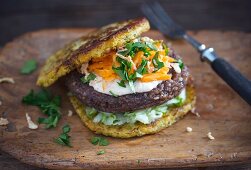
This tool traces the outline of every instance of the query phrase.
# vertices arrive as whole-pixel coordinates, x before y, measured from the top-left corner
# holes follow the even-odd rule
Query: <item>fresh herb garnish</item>
[[[28,105],[38,106],[42,112],[48,116],[47,118],[40,118],[38,119],[38,123],[42,124],[46,124],[46,128],[49,128],[56,127],[57,124],[61,116],[59,109],[61,103],[61,99],[60,96],[57,96],[53,97],[47,90],[43,89],[36,93],[32,90],[25,96],[23,97],[22,102]]]
[[[106,139],[102,137],[92,137],[91,139],[91,143],[94,145],[105,146],[109,145],[109,141]]]
[[[150,53],[148,49],[156,51],[157,49],[153,43],[149,42],[129,42],[131,43],[127,43],[125,47],[126,47],[127,50],[119,52],[121,53],[119,54],[126,56],[124,55],[129,55],[133,57],[138,51],[143,51],[145,56],[149,56],[150,54]]]
[[[88,117],[88,118],[93,119],[97,114],[97,110],[94,108],[90,107],[86,107],[85,110]]]
[[[180,59],[179,58],[177,62],[179,63],[179,68],[180,66],[181,70],[184,68],[184,64],[182,60]]]
[[[122,80],[126,81],[130,80],[128,78],[128,74],[126,70],[126,65],[123,63],[122,62],[120,67],[112,67],[113,71],[118,75],[119,75],[119,76]]]
[[[129,86],[135,94],[134,83],[137,79],[138,78],[142,78],[144,73],[145,75],[147,72],[147,68],[145,68],[147,64],[148,61],[144,59],[142,60],[141,64],[137,70],[135,70],[135,72],[129,75],[128,73],[131,71],[132,67],[132,63],[129,61],[122,58],[118,56],[116,59],[120,64],[120,66],[118,67],[112,67],[113,71],[122,79],[118,84],[119,85],[122,87],[126,87],[125,83],[128,82]],[[148,57],[150,54],[150,50],[158,51],[157,50],[157,49],[154,44],[155,43],[149,42],[130,42],[125,45],[126,50],[124,50],[119,52],[118,51],[119,55],[134,57],[135,54],[139,51],[143,51],[145,56]]]
[[[20,71],[22,75],[23,74],[29,74],[36,70],[37,66],[37,61],[34,59],[29,59],[31,60],[27,60],[23,65]]]
[[[109,92],[112,96],[117,97],[119,96],[110,90]]]
[[[144,59],[142,59],[141,65],[139,67],[136,72],[142,75],[147,73],[147,69],[144,67],[147,65],[148,61]]]
[[[145,42],[146,46],[150,48],[152,50],[157,51],[157,49],[155,45],[151,42]]]
[[[129,76],[129,81],[134,81],[132,82],[136,81],[137,78],[142,78],[144,73],[145,75],[147,73],[147,69],[144,67],[146,66],[148,61],[143,59],[141,64],[134,73]]]
[[[125,81],[123,80],[119,81],[121,82],[117,82],[119,86],[126,88]]]
[[[134,84],[132,80],[129,80],[128,82],[129,86],[131,89],[134,94],[135,92]]]
[[[85,83],[89,83],[90,81],[95,79],[96,77],[96,75],[92,73],[90,73],[87,77],[85,76],[81,78],[80,77],[81,82]]]
[[[165,51],[166,57],[169,53],[169,50],[166,44],[164,43],[162,43],[162,45]]]
[[[158,58],[159,52],[156,52],[156,53],[153,58],[153,63],[154,67],[158,70],[163,67],[164,67],[164,63],[160,61],[159,60]]]
[[[69,125],[64,125],[62,129],[63,132],[59,135],[59,137],[54,140],[55,142],[61,145],[67,146],[71,147],[70,142],[70,136],[67,134],[69,133],[71,129]]]
[[[105,154],[105,151],[103,150],[101,150],[97,152],[97,155],[100,155]]]

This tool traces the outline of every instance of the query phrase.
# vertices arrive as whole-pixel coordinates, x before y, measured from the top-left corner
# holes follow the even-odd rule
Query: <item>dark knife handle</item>
[[[215,56],[214,60],[210,62],[213,69],[224,81],[242,97],[245,101],[251,105],[251,82],[246,78],[236,69],[229,63],[225,60],[221,58],[217,57],[216,53],[212,52],[211,55],[215,55]]]

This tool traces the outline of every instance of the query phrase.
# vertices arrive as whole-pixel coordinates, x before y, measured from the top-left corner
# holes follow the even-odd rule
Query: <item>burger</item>
[[[62,77],[65,84],[71,93],[70,100],[74,108],[85,126],[95,133],[120,138],[127,138],[149,134],[154,134],[171,125],[188,113],[194,107],[196,98],[191,75],[187,67],[179,56],[162,40],[154,40],[141,34],[151,29],[149,23],[145,18],[136,19],[114,23],[101,28],[68,44],[53,55],[48,58],[40,73],[37,82],[38,86],[48,87]]]

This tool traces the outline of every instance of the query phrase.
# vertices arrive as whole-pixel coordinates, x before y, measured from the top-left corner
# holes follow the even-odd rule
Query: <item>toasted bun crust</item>
[[[183,106],[177,108],[173,108],[169,110],[169,113],[165,116],[152,123],[147,125],[139,122],[135,124],[131,125],[132,124],[126,124],[118,126],[108,126],[101,123],[95,123],[90,119],[86,115],[84,106],[81,103],[76,97],[70,97],[71,102],[77,113],[85,125],[87,127],[91,130],[98,134],[120,138],[128,138],[137,136],[141,136],[149,134],[153,134],[158,132],[165,128],[170,126],[173,124],[185,115],[194,107],[196,99],[195,92],[193,85],[191,83],[186,86],[187,93],[187,98]]]
[[[111,49],[115,48],[124,44],[127,42],[136,38],[142,33],[148,31],[150,27],[148,20],[144,18],[129,20],[127,21],[114,23],[103,27],[91,33],[87,36],[82,37],[70,43],[60,50],[48,58],[46,62],[41,71],[37,81],[37,85],[47,87],[54,83],[57,79],[65,75],[76,68],[79,68],[83,63],[87,62],[91,59],[101,57],[103,54]]]

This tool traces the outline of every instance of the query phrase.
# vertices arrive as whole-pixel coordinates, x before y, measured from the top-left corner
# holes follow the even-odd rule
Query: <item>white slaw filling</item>
[[[170,107],[177,107],[183,104],[186,99],[186,89],[184,88],[178,96],[168,101],[163,104],[149,108],[136,111],[132,112],[120,113],[112,113],[97,111],[96,109],[88,107],[87,106],[85,110],[88,117],[92,119],[94,123],[102,123],[106,125],[122,125],[127,123],[132,124],[137,123],[135,122],[140,122],[144,124],[149,124],[159,119],[168,113]]]

